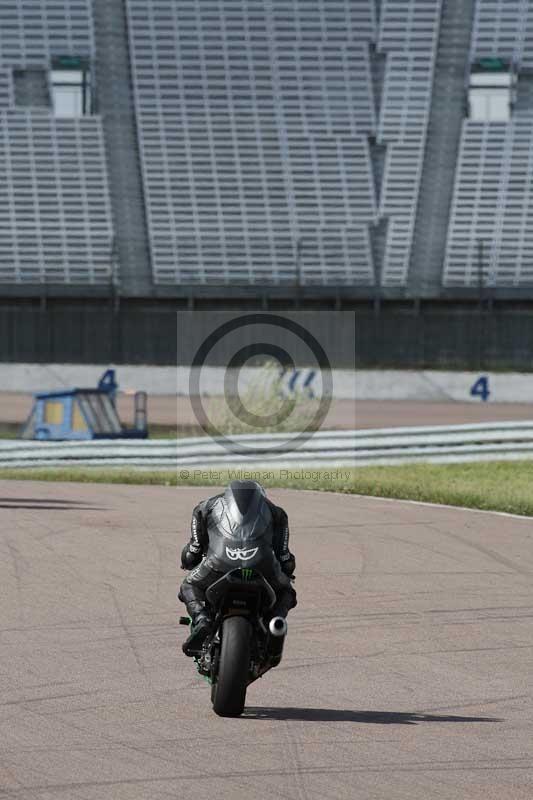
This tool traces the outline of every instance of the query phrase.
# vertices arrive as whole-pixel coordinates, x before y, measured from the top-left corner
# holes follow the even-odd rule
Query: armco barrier
[[[271,434],[236,436],[234,440],[250,449],[249,455],[229,451],[220,441],[204,437],[171,440],[60,442],[6,441],[0,442],[0,468],[91,466],[108,466],[162,469],[197,468],[250,467],[349,467],[382,464],[400,464],[420,461],[436,463],[502,459],[533,458],[533,421],[500,423],[380,429],[357,431],[319,431],[297,449],[292,448],[289,434]],[[276,446],[280,449],[274,454],[265,454],[265,450]]]

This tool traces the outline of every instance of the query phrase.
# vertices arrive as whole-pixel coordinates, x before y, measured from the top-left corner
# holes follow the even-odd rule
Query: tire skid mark
[[[296,788],[298,800],[308,800],[309,795],[305,788],[304,777],[304,772],[299,754],[298,746],[298,740],[296,736],[296,732],[291,732],[291,725],[289,721],[283,721],[282,724],[283,737],[287,745],[286,752],[293,767],[292,776]]]
[[[472,541],[459,534],[446,529],[443,530],[433,523],[430,527],[435,530],[440,534],[452,539],[477,552],[485,556],[501,566],[505,566],[513,572],[521,575],[531,580],[532,574],[532,570],[524,567],[514,561],[504,556],[490,548],[478,543]]]
[[[112,584],[106,583],[105,586],[108,590],[112,598],[115,609],[120,621],[120,624],[133,655],[139,671],[143,676],[148,677],[147,671],[140,655],[134,638],[130,630],[123,614],[123,612],[116,595],[116,589]]]
[[[523,758],[506,758],[483,761],[465,761],[461,760],[403,763],[384,763],[378,766],[352,765],[348,767],[336,767],[324,765],[303,768],[299,771],[303,775],[334,775],[345,776],[361,774],[397,774],[450,773],[469,771],[476,772],[494,772],[520,770],[533,770],[533,760],[528,761]],[[147,778],[138,778],[80,781],[71,781],[62,783],[25,785],[20,791],[61,791],[102,787],[107,788],[125,786],[138,786],[186,782],[195,782],[200,783],[213,780],[234,782],[236,778],[292,777],[293,771],[285,769],[261,769],[249,771],[221,772],[200,771],[192,773],[178,773],[171,776]],[[20,790],[14,790],[13,795],[18,796]]]

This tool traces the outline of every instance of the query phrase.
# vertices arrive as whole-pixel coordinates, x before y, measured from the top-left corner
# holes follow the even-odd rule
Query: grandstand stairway
[[[126,14],[123,0],[93,0],[93,10],[96,38],[96,74],[98,111],[102,117],[106,148],[109,188],[114,221],[114,254],[118,261],[119,270],[117,275],[121,293],[133,296],[145,296],[150,293],[152,278],[136,126],[129,53]]]
[[[460,145],[462,124],[465,114],[465,81],[469,65],[469,54],[475,4],[474,0],[443,0],[441,20],[431,106],[416,217],[414,237],[408,281],[408,291],[412,296],[419,297],[436,295],[440,292],[442,284],[442,272],[458,154]]]
[[[533,69],[529,68],[521,70],[518,75],[516,103],[515,102],[514,112],[518,114],[526,112],[530,114],[533,110]]]
[[[369,229],[372,255],[376,283],[380,285],[387,239],[388,217],[375,218],[376,219]],[[369,44],[369,60],[376,121],[380,118],[382,91],[385,78],[386,62],[386,53],[378,53],[374,43]],[[374,180],[374,190],[376,209],[380,207],[387,148],[385,143],[378,143],[372,135],[369,139],[369,149],[370,163]],[[379,11],[379,2],[376,7]]]
[[[384,216],[380,218],[378,216],[375,221],[370,225],[369,230],[371,249],[377,286],[381,284],[381,279],[387,239],[388,217]],[[376,202],[376,206],[379,207],[385,167],[386,151],[386,145],[377,144],[374,137],[370,137],[369,144],[370,163],[374,180],[374,187]]]

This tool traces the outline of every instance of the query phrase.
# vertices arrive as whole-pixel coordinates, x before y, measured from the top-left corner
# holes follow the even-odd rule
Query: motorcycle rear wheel
[[[218,674],[216,682],[212,688],[211,697],[213,705],[213,709],[217,715],[227,717],[237,717],[244,711],[250,659],[250,643],[252,628],[246,617],[232,616],[224,620],[222,628],[222,640]]]

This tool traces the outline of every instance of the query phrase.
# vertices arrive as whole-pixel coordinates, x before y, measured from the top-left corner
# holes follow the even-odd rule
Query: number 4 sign
[[[485,375],[481,375],[475,382],[470,389],[470,395],[473,397],[479,397],[483,402],[487,401],[490,395],[489,386],[489,378]]]

